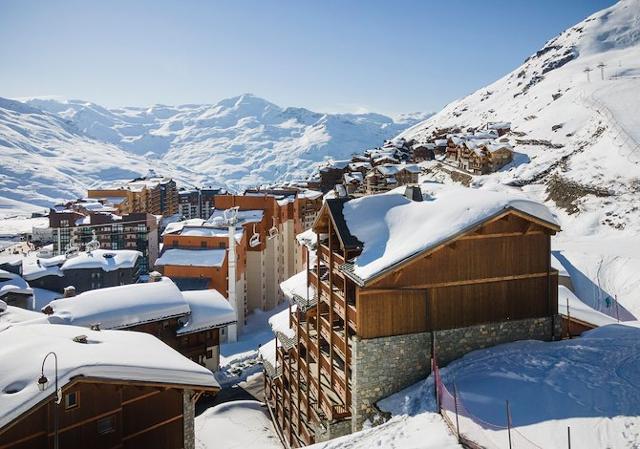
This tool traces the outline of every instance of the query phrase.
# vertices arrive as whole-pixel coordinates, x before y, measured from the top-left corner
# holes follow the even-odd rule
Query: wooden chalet
[[[436,189],[425,196],[415,187],[408,188],[406,196],[398,193],[363,197],[355,200],[328,199],[313,227],[318,242],[315,260],[307,269],[308,288],[293,294],[289,320],[293,338],[277,336],[274,346],[274,367],[265,375],[265,395],[275,423],[287,446],[299,447],[360,430],[365,420],[375,414],[375,402],[427,376],[430,371],[430,358],[435,355],[442,365],[472,350],[518,339],[550,339],[559,336],[557,295],[558,275],[550,264],[550,238],[560,228],[545,206],[525,200],[507,198],[501,194],[470,189]],[[388,224],[393,217],[400,221]]]
[[[365,176],[365,192],[369,195],[388,191],[394,188],[404,185],[417,183],[421,169],[417,165],[411,164],[385,164],[376,166]]]
[[[50,323],[82,326],[90,328],[126,330],[146,333],[156,337],[191,360],[213,371],[218,370],[219,358],[220,330],[236,323],[235,311],[223,296],[215,290],[205,290],[181,292],[171,280],[164,278],[155,282],[95,290],[73,297],[54,300],[42,309],[47,316]]]
[[[194,448],[194,430],[195,402],[202,393],[216,393],[220,388],[211,372],[185,358],[152,336],[146,334],[116,331],[93,331],[79,327],[34,324],[11,327],[0,332],[0,437],[0,449],[85,448],[140,448],[171,449]],[[60,386],[60,395],[56,394],[55,385]]]

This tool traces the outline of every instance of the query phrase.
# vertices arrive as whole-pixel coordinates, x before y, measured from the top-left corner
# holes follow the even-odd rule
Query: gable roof
[[[0,332],[0,429],[54,394],[53,381],[44,391],[40,391],[36,382],[45,355],[53,350],[58,356],[58,380],[61,387],[82,376],[94,378],[203,387],[207,389],[220,388],[211,371],[193,362],[151,335],[139,332],[113,331],[95,331],[74,326],[56,326],[48,324],[34,324],[26,326],[14,326]],[[50,379],[53,374],[53,361],[49,359],[44,372]],[[87,336],[87,343],[75,342],[74,338],[81,335]]]
[[[80,294],[74,297],[58,299],[51,302],[44,309],[49,309],[52,313],[49,317],[50,322],[56,324],[65,324],[89,327],[94,324],[100,324],[101,329],[122,329],[145,323],[189,314],[190,309],[181,292],[172,281],[164,277],[161,281],[91,290]]]
[[[461,235],[470,231],[485,222],[509,211],[517,211],[522,215],[537,221],[554,231],[561,229],[555,218],[544,205],[522,197],[502,192],[458,187],[447,187],[437,184],[422,184],[424,201],[418,202],[407,199],[401,192],[402,187],[383,194],[362,197],[342,204],[332,210],[334,221],[344,223],[338,227],[340,234],[360,243],[363,252],[351,262],[342,266],[341,270],[361,286],[385,273],[390,269]]]
[[[323,205],[322,209],[326,209],[335,227],[336,232],[340,241],[345,249],[352,249],[359,248],[363,245],[356,237],[352,235],[346,223],[342,212],[345,203],[349,202],[349,198],[330,198],[332,199],[327,199]],[[319,218],[323,211],[321,210],[317,217]]]

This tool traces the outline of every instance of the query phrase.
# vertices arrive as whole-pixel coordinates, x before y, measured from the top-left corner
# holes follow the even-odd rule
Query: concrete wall
[[[247,251],[246,281],[247,301],[247,310],[250,312],[258,308],[262,308],[264,292],[262,269],[262,252],[254,251]]]
[[[561,333],[561,321],[558,317],[553,318],[540,318],[509,321],[448,330],[436,331],[434,335],[437,361],[439,366],[443,366],[467,353],[476,350],[514,341],[532,339],[549,341],[555,336],[559,337]]]
[[[431,332],[421,333],[370,339],[353,338],[352,407],[352,431],[359,431],[366,420],[373,420],[378,413],[374,406],[377,401],[410,385],[428,376],[430,372],[431,358]]]

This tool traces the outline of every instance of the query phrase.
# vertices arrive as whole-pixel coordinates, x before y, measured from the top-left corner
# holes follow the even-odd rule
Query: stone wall
[[[195,433],[194,429],[195,411],[195,406],[192,399],[195,393],[191,390],[183,390],[183,424],[184,434],[183,432],[184,440],[184,449],[195,449]]]
[[[430,372],[431,334],[427,332],[414,334],[368,339],[353,338],[353,345],[352,364],[353,368],[352,377],[353,381],[352,390],[352,431],[359,431],[366,420],[374,421],[378,412],[375,403],[379,400],[408,386],[428,376]]]
[[[548,341],[561,335],[561,320],[557,317],[539,318],[508,321],[447,330],[436,331],[434,336],[437,359],[439,366],[443,366],[467,353],[476,350],[514,341],[532,339]]]
[[[320,425],[314,425],[314,439],[315,443],[323,442],[349,434],[352,432],[352,427],[350,418],[345,420],[330,422],[325,421]]]

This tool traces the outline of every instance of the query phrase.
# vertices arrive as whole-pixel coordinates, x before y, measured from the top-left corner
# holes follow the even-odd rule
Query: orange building
[[[322,203],[321,193],[288,189],[275,190],[248,191],[243,195],[219,195],[215,197],[216,208],[208,220],[195,219],[169,224],[163,234],[163,248],[161,256],[156,263],[157,269],[170,278],[183,290],[213,288],[228,298],[230,294],[229,271],[229,228],[226,219],[234,215],[231,210],[236,210],[235,251],[236,255],[234,296],[238,317],[238,329],[242,328],[247,314],[256,309],[269,310],[285,299],[279,284],[302,268],[304,261],[303,256],[295,237],[311,225]]]

